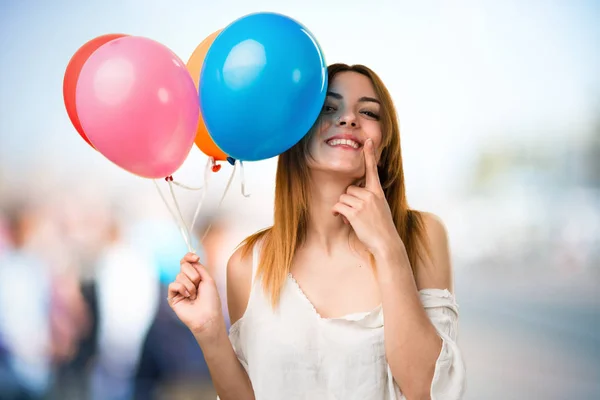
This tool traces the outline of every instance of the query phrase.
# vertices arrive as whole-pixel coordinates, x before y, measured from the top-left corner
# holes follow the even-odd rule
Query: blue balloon
[[[214,41],[205,57],[200,79],[199,97],[203,119],[215,144],[232,158],[243,161],[257,161],[277,156],[292,147],[306,135],[318,117],[324,103],[327,87],[327,67],[321,49],[314,36],[300,23],[286,16],[275,13],[256,13],[242,17],[224,28]]]

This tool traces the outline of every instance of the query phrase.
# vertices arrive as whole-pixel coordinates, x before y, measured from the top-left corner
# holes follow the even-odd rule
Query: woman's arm
[[[202,332],[193,332],[196,339],[201,347],[209,369],[213,383],[220,400],[254,400],[254,394],[250,380],[246,371],[240,362],[229,338],[225,323],[222,318],[215,326],[206,327]],[[240,249],[238,249],[229,260],[227,267],[227,298],[231,324],[235,323],[244,313],[248,302],[252,277],[252,256],[242,258]]]
[[[209,337],[195,334],[196,339],[201,347],[210,372],[213,383],[220,400],[224,400],[244,399],[254,400],[254,395],[250,381],[246,372],[238,360],[228,336],[225,324],[224,325],[214,332]]]
[[[383,306],[385,324],[384,329],[387,360],[395,380],[408,400],[430,399],[432,395],[432,385],[438,363],[443,348],[444,340],[449,340],[438,333],[438,329],[428,315],[420,298],[419,289],[432,288],[452,290],[452,276],[446,231],[440,220],[430,214],[424,214],[425,226],[431,251],[430,257],[426,257],[418,264],[414,275],[407,254],[401,241],[384,246],[374,253]],[[463,375],[459,372],[456,378],[462,380]],[[462,381],[455,384],[462,387]],[[450,346],[457,351],[457,346]],[[442,397],[452,399],[458,397]]]
[[[396,229],[389,205],[379,179],[376,153],[372,139],[367,139],[364,145],[365,173],[365,187],[350,185],[331,210],[335,215],[342,215],[351,225],[360,241],[370,250],[373,256],[383,305],[386,356],[392,375],[407,399],[458,399],[462,390],[464,377],[461,354],[451,355],[457,348],[453,339],[455,320],[451,313],[430,319],[428,314],[438,314],[446,311],[432,312],[431,308],[453,308],[451,303],[445,306],[422,304],[420,289],[433,289],[438,288],[452,290],[452,276],[447,237],[444,227],[440,220],[432,214],[424,214],[424,220],[429,252],[414,268],[414,274],[403,242]]]

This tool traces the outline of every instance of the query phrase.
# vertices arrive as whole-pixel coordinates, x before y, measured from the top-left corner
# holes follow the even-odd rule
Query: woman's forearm
[[[384,330],[386,349],[386,355],[394,378],[408,399],[428,399],[433,377],[437,358],[441,350],[442,342],[421,304],[406,252],[401,249],[375,256],[382,299],[385,324]]]
[[[225,324],[217,328],[215,333],[208,335],[205,333],[199,334],[193,333],[202,350],[209,369],[212,380],[220,400],[255,400],[254,394],[250,380],[244,368],[238,360],[228,336]]]

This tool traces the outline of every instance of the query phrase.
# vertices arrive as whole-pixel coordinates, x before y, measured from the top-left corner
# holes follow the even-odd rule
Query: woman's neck
[[[347,179],[345,180],[338,176],[332,176],[330,172],[326,174],[314,173],[310,182],[309,211],[309,218],[305,246],[315,246],[320,248],[328,254],[331,254],[333,250],[342,246],[348,246],[350,236],[352,235],[352,229],[349,224],[345,224],[341,215],[334,216],[332,209],[334,205],[338,202],[341,196],[353,182]]]

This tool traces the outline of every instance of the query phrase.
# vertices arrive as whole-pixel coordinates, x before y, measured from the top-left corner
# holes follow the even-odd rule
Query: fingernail
[[[193,258],[194,262],[200,261],[199,260],[199,256],[197,255],[196,254]]]
[[[186,290],[186,297],[190,298],[189,297],[191,296],[189,292]]]

